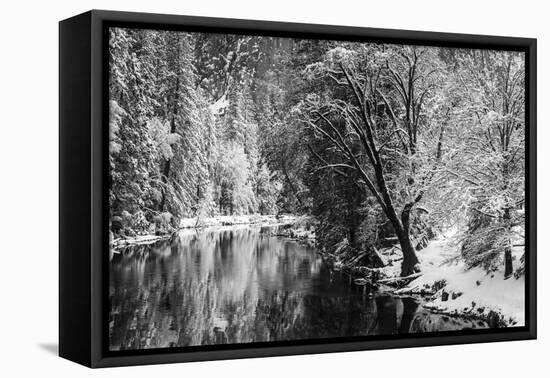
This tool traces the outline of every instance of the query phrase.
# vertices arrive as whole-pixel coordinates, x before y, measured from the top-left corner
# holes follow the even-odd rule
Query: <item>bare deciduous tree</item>
[[[334,169],[339,175],[347,175],[346,171],[354,171],[360,176],[360,181],[375,198],[392,225],[403,253],[402,277],[416,273],[418,260],[410,233],[411,211],[422,199],[434,177],[438,161],[441,157],[444,125],[430,125],[425,110],[426,103],[432,99],[440,68],[425,62],[433,52],[427,49],[412,47],[394,49],[369,45],[362,45],[351,50],[339,48],[329,52],[325,63],[311,68],[316,77],[328,77],[345,89],[344,99],[341,95],[310,96],[306,103],[308,113],[307,124],[316,133],[330,142],[335,150],[339,151],[345,162],[334,164],[327,163],[324,168]],[[421,140],[420,134],[424,133],[429,137],[436,128],[436,142]],[[390,173],[387,165],[393,165]]]

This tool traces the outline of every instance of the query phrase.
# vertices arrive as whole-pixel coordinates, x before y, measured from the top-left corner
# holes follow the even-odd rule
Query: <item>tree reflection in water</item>
[[[113,256],[110,265],[110,349],[114,350],[257,342],[434,331],[484,327],[481,323],[432,314],[421,309],[415,300],[368,292],[367,288],[351,285],[348,278],[339,274],[330,274],[313,248],[288,240],[261,234],[258,228],[248,227],[234,228],[226,230],[192,231],[181,233],[173,241],[129,248]]]

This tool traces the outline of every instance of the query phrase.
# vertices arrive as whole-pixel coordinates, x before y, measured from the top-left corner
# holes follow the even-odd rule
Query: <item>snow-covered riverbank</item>
[[[409,282],[406,286],[393,292],[402,295],[420,294],[424,295],[427,301],[424,306],[432,310],[448,314],[464,315],[482,318],[492,318],[501,324],[509,326],[523,326],[525,322],[525,280],[523,275],[517,279],[513,276],[505,280],[503,270],[488,273],[480,267],[467,270],[463,260],[455,258],[459,255],[458,248],[445,238],[441,237],[430,242],[428,246],[417,253],[420,261],[421,275]],[[386,277],[398,277],[400,272],[400,263],[396,262],[381,269]],[[514,264],[518,262],[522,252],[521,247],[513,250]],[[399,253],[398,249],[396,253],[387,253],[384,257],[390,260]]]
[[[111,240],[111,247],[114,249],[134,245],[149,244],[168,238],[182,230],[187,229],[197,229],[228,226],[245,225],[271,226],[284,225],[292,225],[298,222],[300,218],[293,215],[283,215],[279,216],[271,215],[262,215],[255,214],[251,215],[238,215],[220,216],[204,218],[185,218],[181,219],[178,229],[174,229],[171,234],[153,235],[149,234],[143,235],[138,235],[133,237],[117,238]]]
[[[283,215],[279,216],[271,215],[262,215],[255,214],[251,215],[232,215],[203,218],[193,217],[195,218],[185,218],[180,221],[180,228],[198,228],[222,226],[226,226],[246,224],[272,225],[281,224],[290,224],[296,221],[297,217],[293,215]]]

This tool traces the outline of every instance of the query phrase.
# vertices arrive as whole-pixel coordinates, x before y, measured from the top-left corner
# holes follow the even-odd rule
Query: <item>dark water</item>
[[[367,287],[353,285],[347,276],[329,271],[313,248],[285,239],[261,234],[259,228],[241,227],[228,230],[205,230],[182,233],[174,240],[153,245],[130,248],[112,257],[110,276],[110,346],[112,350],[152,348],[229,343],[240,343],[336,337],[437,331],[484,327],[483,323],[432,314],[423,309],[415,299],[393,297],[389,295],[369,291]]]

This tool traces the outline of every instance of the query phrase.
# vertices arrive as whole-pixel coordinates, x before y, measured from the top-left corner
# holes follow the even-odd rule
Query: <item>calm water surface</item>
[[[233,227],[229,229],[190,231],[183,232],[173,240],[146,246],[131,247],[112,256],[110,266],[110,349],[115,350],[272,341],[438,331],[486,327],[483,322],[465,320],[429,313],[413,298],[401,298],[370,291],[367,287],[354,285],[346,275],[331,272],[322,262],[315,249],[287,239],[262,234],[259,227]]]

